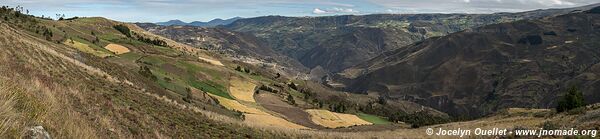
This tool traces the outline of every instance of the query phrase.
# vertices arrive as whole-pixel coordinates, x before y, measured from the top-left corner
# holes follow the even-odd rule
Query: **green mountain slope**
[[[242,19],[222,27],[235,31],[250,33],[258,37],[274,50],[298,60],[305,66],[311,69],[321,67],[327,71],[335,73],[361,62],[380,55],[384,52],[396,49],[432,37],[441,36],[471,28],[491,24],[515,21],[525,19],[536,19],[569,13],[575,10],[583,10],[590,9],[593,5],[567,9],[550,9],[516,13],[474,14],[406,14],[350,15],[319,17],[293,17],[271,16]]]
[[[447,36],[431,38],[407,47],[384,53],[380,56],[346,70],[340,74],[340,81],[345,81],[348,91],[361,93],[376,92],[389,98],[408,100],[440,110],[455,116],[476,117],[492,113],[500,109],[515,107],[550,108],[556,105],[556,101],[568,87],[575,86],[581,88],[584,93],[587,103],[595,103],[600,101],[596,94],[599,90],[598,65],[600,53],[597,48],[600,36],[599,14],[584,12],[578,12],[539,20],[526,20],[509,23],[496,24],[454,33]]]

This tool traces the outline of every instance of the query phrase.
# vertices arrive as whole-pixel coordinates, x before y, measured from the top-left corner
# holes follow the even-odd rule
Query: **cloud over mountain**
[[[350,14],[359,13],[359,11],[349,8],[343,8],[333,7],[335,8],[327,9],[328,10],[317,8],[313,9],[313,14]]]

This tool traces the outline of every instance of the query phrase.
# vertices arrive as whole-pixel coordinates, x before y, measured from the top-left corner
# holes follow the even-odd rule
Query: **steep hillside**
[[[275,50],[296,59],[310,69],[320,67],[330,72],[337,72],[361,62],[377,56],[384,52],[405,46],[430,37],[440,36],[470,28],[490,24],[514,21],[524,19],[534,19],[568,13],[575,10],[589,9],[590,6],[577,8],[541,10],[519,13],[475,14],[401,14],[395,15],[389,14],[356,16],[352,15],[321,17],[293,17],[271,16],[243,19],[237,21],[223,27],[236,31],[250,33],[255,35]]]
[[[285,64],[302,67],[262,44],[260,40],[251,35],[219,29],[188,27],[159,27],[146,24],[130,24],[97,17],[70,18],[54,20],[22,14],[20,9],[0,7],[0,94],[0,138],[233,138],[437,138],[423,133],[428,128],[506,128],[510,130],[521,129],[558,128],[597,129],[599,124],[600,106],[596,104],[561,113],[548,109],[526,109],[509,107],[549,107],[567,86],[576,85],[584,91],[588,103],[598,102],[600,60],[598,46],[600,31],[598,9],[538,20],[530,20],[490,25],[430,39],[397,49],[346,70],[334,78],[335,86],[349,85],[344,89],[367,94],[358,94],[335,90],[326,85],[279,74],[277,70],[265,68],[269,63]],[[372,27],[344,27],[343,32],[351,34],[325,43],[345,45],[357,38],[366,39],[354,43],[368,45],[374,42],[401,43],[381,40],[403,33]],[[376,51],[370,48],[356,47],[340,49],[323,45],[323,50],[315,49],[308,57],[326,59],[321,52],[345,50],[332,57],[344,57],[352,51]],[[470,121],[452,122],[465,116],[477,116],[489,113],[483,118]],[[388,35],[376,36],[364,35],[381,33]],[[152,32],[167,34],[161,37]],[[517,136],[501,136],[512,139]]]
[[[291,76],[296,76],[292,73],[307,72],[303,65],[295,60],[274,51],[252,35],[243,33],[229,31],[225,29],[196,27],[188,26],[159,26],[151,24],[136,24],[148,31],[188,45],[203,49],[230,57],[240,61],[244,61],[248,63],[254,63],[257,65],[268,67],[275,71],[281,71],[282,74],[287,73]]]
[[[3,7],[0,11],[0,15],[4,20],[0,21],[0,58],[0,70],[0,85],[1,113],[0,135],[4,138],[13,138],[26,137],[34,127],[41,126],[53,138],[161,138],[165,137],[180,138],[235,138],[250,137],[269,138],[277,136],[273,133],[232,123],[239,120],[235,113],[222,108],[216,104],[212,104],[210,98],[202,97],[203,93],[193,92],[195,96],[187,101],[181,99],[186,96],[166,89],[143,75],[143,66],[135,66],[135,61],[145,55],[162,56],[166,57],[178,51],[173,48],[164,48],[130,39],[112,27],[123,23],[98,18],[86,18],[58,21],[47,20],[25,15]],[[132,51],[125,54],[117,54],[101,47],[106,44],[119,44]],[[98,41],[89,42],[85,39]],[[176,44],[166,44],[172,47]]]
[[[459,32],[442,37],[435,37],[409,46],[385,53],[373,59],[346,70],[340,74],[340,81],[345,82],[347,91],[360,93],[375,92],[392,99],[407,100],[438,109],[456,116],[476,117],[487,114],[503,108],[516,107],[548,108],[556,105],[557,98],[563,94],[568,87],[573,86],[579,87],[583,92],[588,103],[600,102],[597,92],[600,92],[600,79],[598,75],[600,67],[600,52],[598,48],[600,40],[600,14],[595,13],[591,10],[538,20],[525,20],[509,23],[495,24]]]

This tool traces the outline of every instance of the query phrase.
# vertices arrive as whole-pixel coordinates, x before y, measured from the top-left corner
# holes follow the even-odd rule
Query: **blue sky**
[[[246,17],[252,17],[270,15],[297,16],[317,16],[351,14],[397,13],[478,13],[511,12],[550,8],[561,8],[581,6],[600,2],[600,0],[59,0],[0,0],[1,5],[8,5],[13,7],[19,5],[29,9],[32,14],[37,15],[52,16],[59,13],[64,14],[68,17],[75,16],[101,16],[116,20],[130,22],[156,22],[177,19],[185,21],[206,21],[217,18]]]

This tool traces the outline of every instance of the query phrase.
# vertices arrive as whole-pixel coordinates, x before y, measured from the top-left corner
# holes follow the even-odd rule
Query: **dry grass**
[[[230,86],[229,90],[230,90],[232,96],[236,98],[237,100],[242,101],[251,102],[255,103],[256,102],[254,98],[254,90],[256,86],[256,85],[248,81],[244,81],[238,77],[232,76],[232,77],[230,80]]]
[[[67,100],[67,95],[63,93],[58,93],[59,91],[72,94],[72,90],[64,90],[61,88],[44,86],[39,80],[21,80],[21,82],[15,82],[9,81],[5,78],[0,80],[0,137],[12,138],[17,137],[22,137],[25,133],[27,128],[40,125],[48,129],[55,130],[51,136],[58,138],[84,138],[91,139],[97,136],[95,132],[84,119],[82,119],[79,113],[71,110],[72,108],[59,100]]]
[[[83,98],[82,94],[78,93],[79,88],[61,86],[60,83],[50,81],[49,78],[52,73],[63,72],[69,68],[78,67],[77,60],[69,59],[64,55],[55,51],[51,47],[56,44],[48,43],[40,43],[39,39],[13,29],[0,23],[0,34],[5,34],[0,37],[0,46],[4,51],[0,52],[0,63],[7,63],[5,64],[0,64],[0,71],[5,71],[0,74],[0,118],[1,122],[0,129],[0,138],[20,138],[24,135],[28,128],[35,126],[43,126],[55,138],[96,138],[97,134],[89,125],[93,125],[72,108],[71,102],[72,98]],[[17,59],[26,59],[20,64],[15,64],[13,61]],[[19,57],[13,57],[15,53]]]
[[[337,113],[326,110],[312,109],[308,109],[310,110],[306,110],[311,116],[312,121],[315,123],[325,127],[331,128],[346,127],[358,125],[371,125],[373,124],[361,119],[358,116],[350,114]]]
[[[4,81],[0,81],[0,135],[6,135],[8,130],[12,128],[17,127],[19,115],[17,111],[16,111],[14,107],[16,102],[16,92],[20,92],[12,84],[8,84]]]
[[[108,45],[104,47],[106,49],[118,55],[123,54],[130,52],[130,50],[128,48],[121,45],[115,44],[108,44]]]

